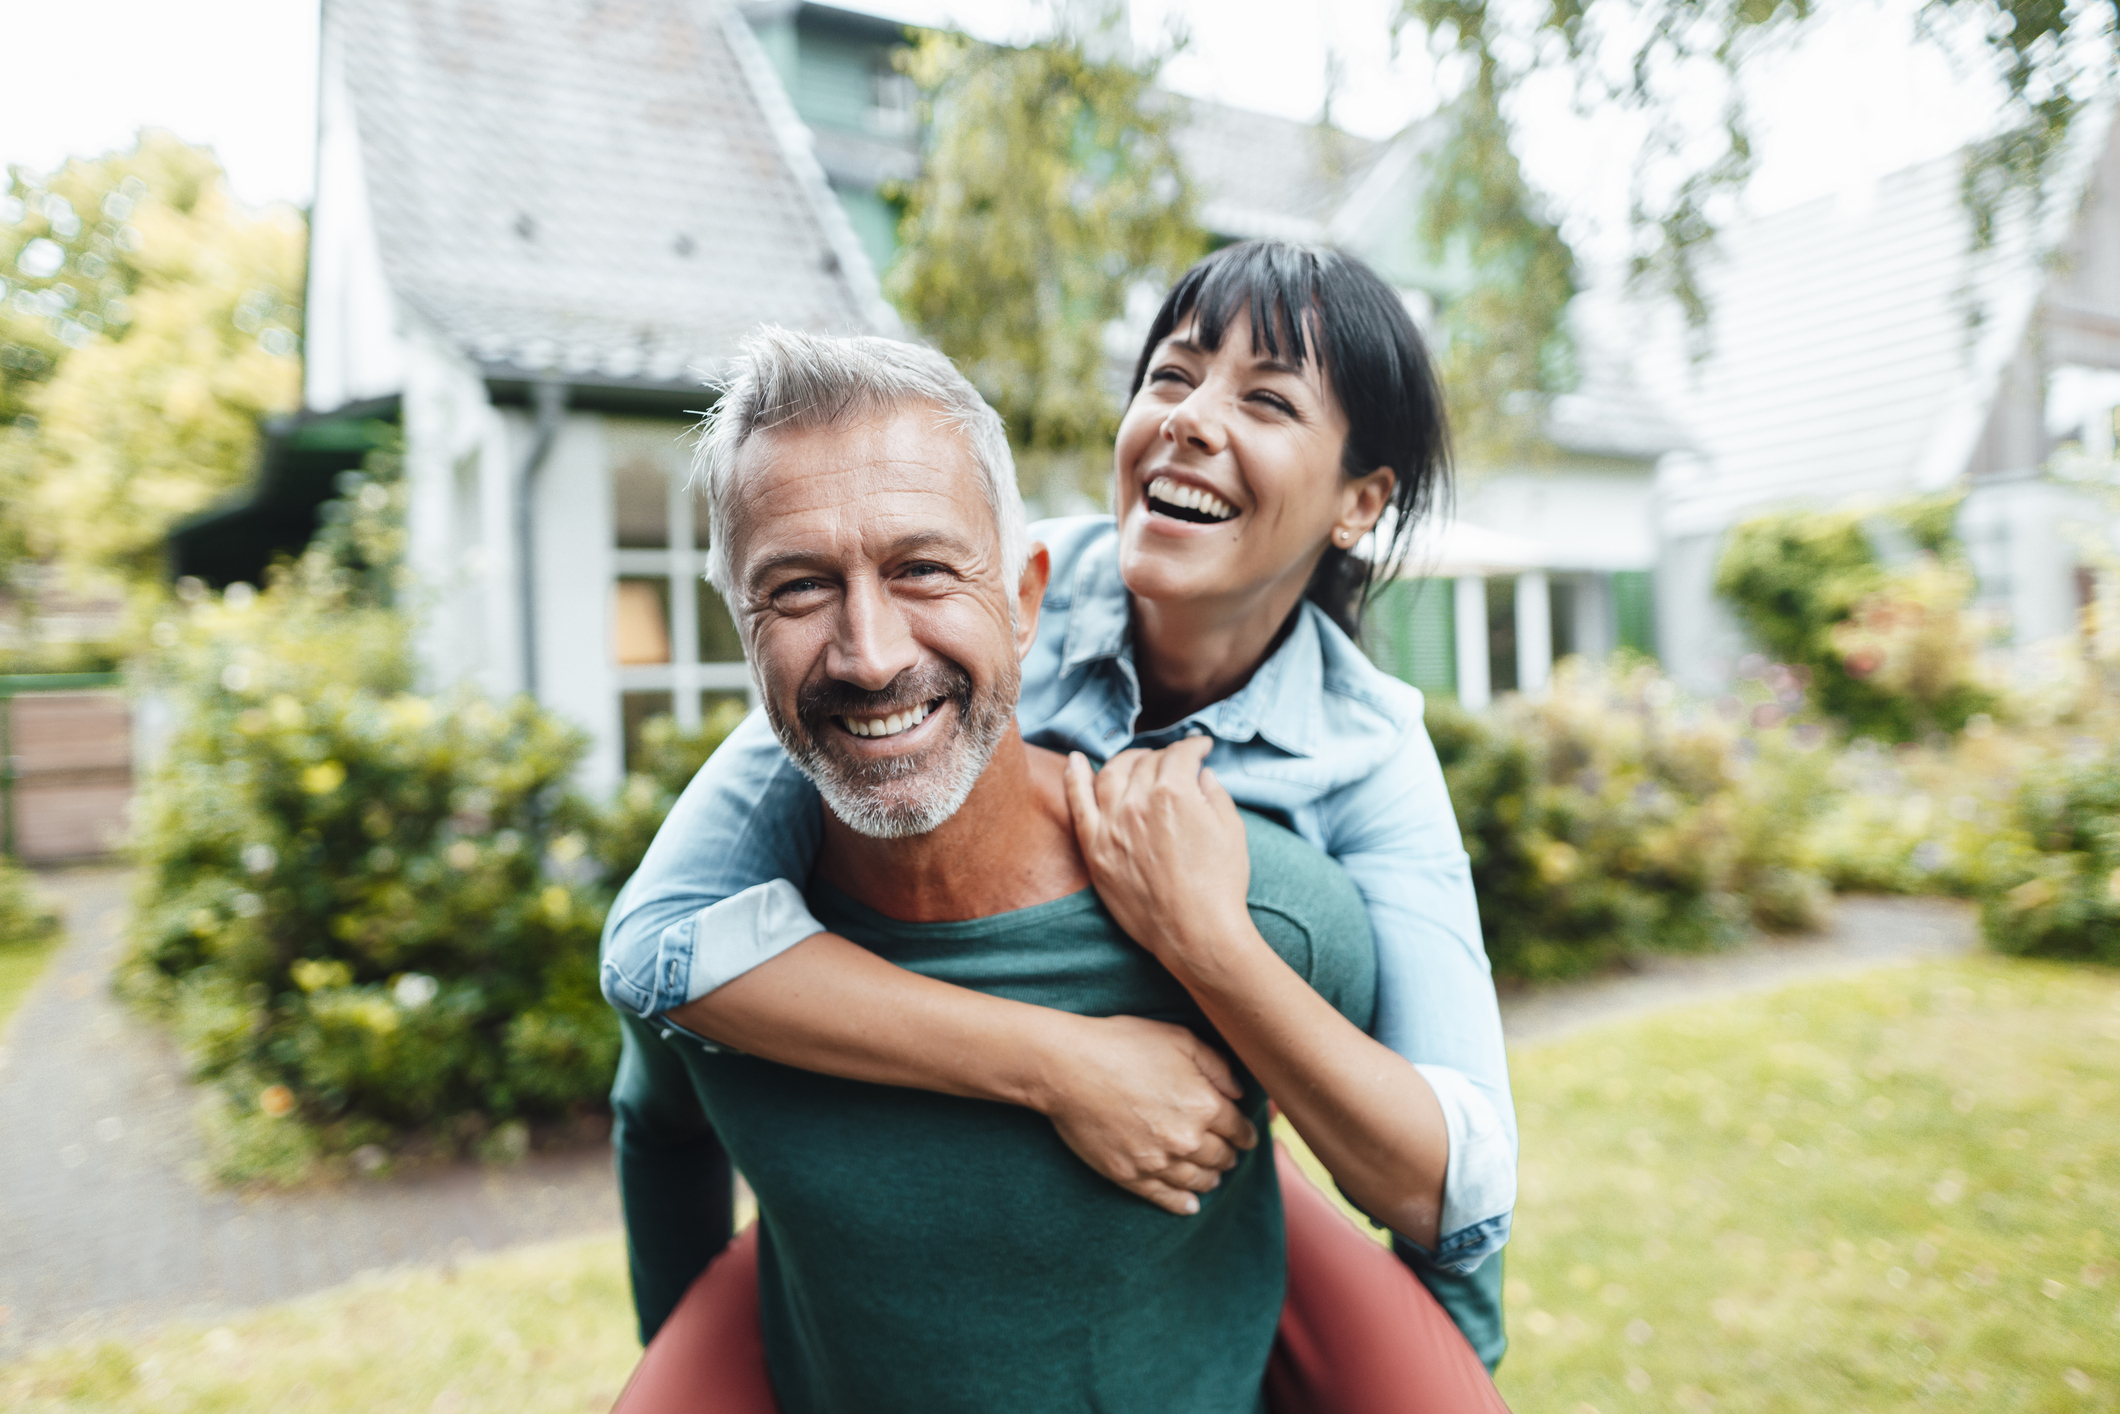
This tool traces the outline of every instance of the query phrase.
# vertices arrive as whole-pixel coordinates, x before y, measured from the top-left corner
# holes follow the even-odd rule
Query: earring
[[[1337,543],[1344,546],[1347,542],[1350,534],[1343,528],[1335,532],[1334,538]]]

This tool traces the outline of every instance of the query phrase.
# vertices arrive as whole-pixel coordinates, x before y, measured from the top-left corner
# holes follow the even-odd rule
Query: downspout
[[[523,691],[534,700],[538,697],[534,495],[538,476],[550,454],[563,421],[567,398],[566,384],[546,374],[534,383],[535,420],[533,441],[519,476],[516,509],[517,560],[518,564]]]

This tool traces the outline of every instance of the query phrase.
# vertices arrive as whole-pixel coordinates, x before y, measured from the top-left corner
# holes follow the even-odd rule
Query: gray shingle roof
[[[1182,120],[1172,137],[1179,156],[1199,190],[1201,224],[1216,234],[1235,238],[1324,241],[1330,221],[1386,146],[1333,128],[1232,107],[1200,98],[1183,99]]]
[[[755,40],[724,6],[701,0],[465,0],[327,0],[326,19],[354,108],[381,258],[393,290],[481,363],[671,384],[730,355],[743,332],[764,320],[815,330],[881,330],[893,325],[867,265]]]

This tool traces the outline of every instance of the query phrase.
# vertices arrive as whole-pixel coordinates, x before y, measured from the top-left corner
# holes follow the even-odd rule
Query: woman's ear
[[[1340,513],[1333,532],[1333,545],[1343,549],[1350,549],[1373,528],[1390,503],[1396,484],[1396,474],[1390,467],[1381,467],[1363,476],[1349,479],[1343,486]]]
[[[1048,548],[1041,542],[1033,542],[1017,590],[1015,622],[1014,626],[1019,659],[1027,656],[1035,641],[1043,597],[1050,578],[1050,558]]]

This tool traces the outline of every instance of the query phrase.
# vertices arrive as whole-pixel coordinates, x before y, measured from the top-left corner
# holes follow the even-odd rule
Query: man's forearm
[[[1158,950],[1174,973],[1328,1169],[1343,1192],[1378,1221],[1423,1247],[1437,1244],[1449,1154],[1447,1124],[1432,1089],[1411,1063],[1360,1031],[1273,951],[1246,917],[1225,919],[1214,942]]]
[[[1043,1109],[1052,1088],[1052,1068],[1064,1049],[1070,1015],[927,978],[891,963],[838,935],[822,932],[667,1015],[679,1025],[722,1044],[776,1062],[823,1074]]]

